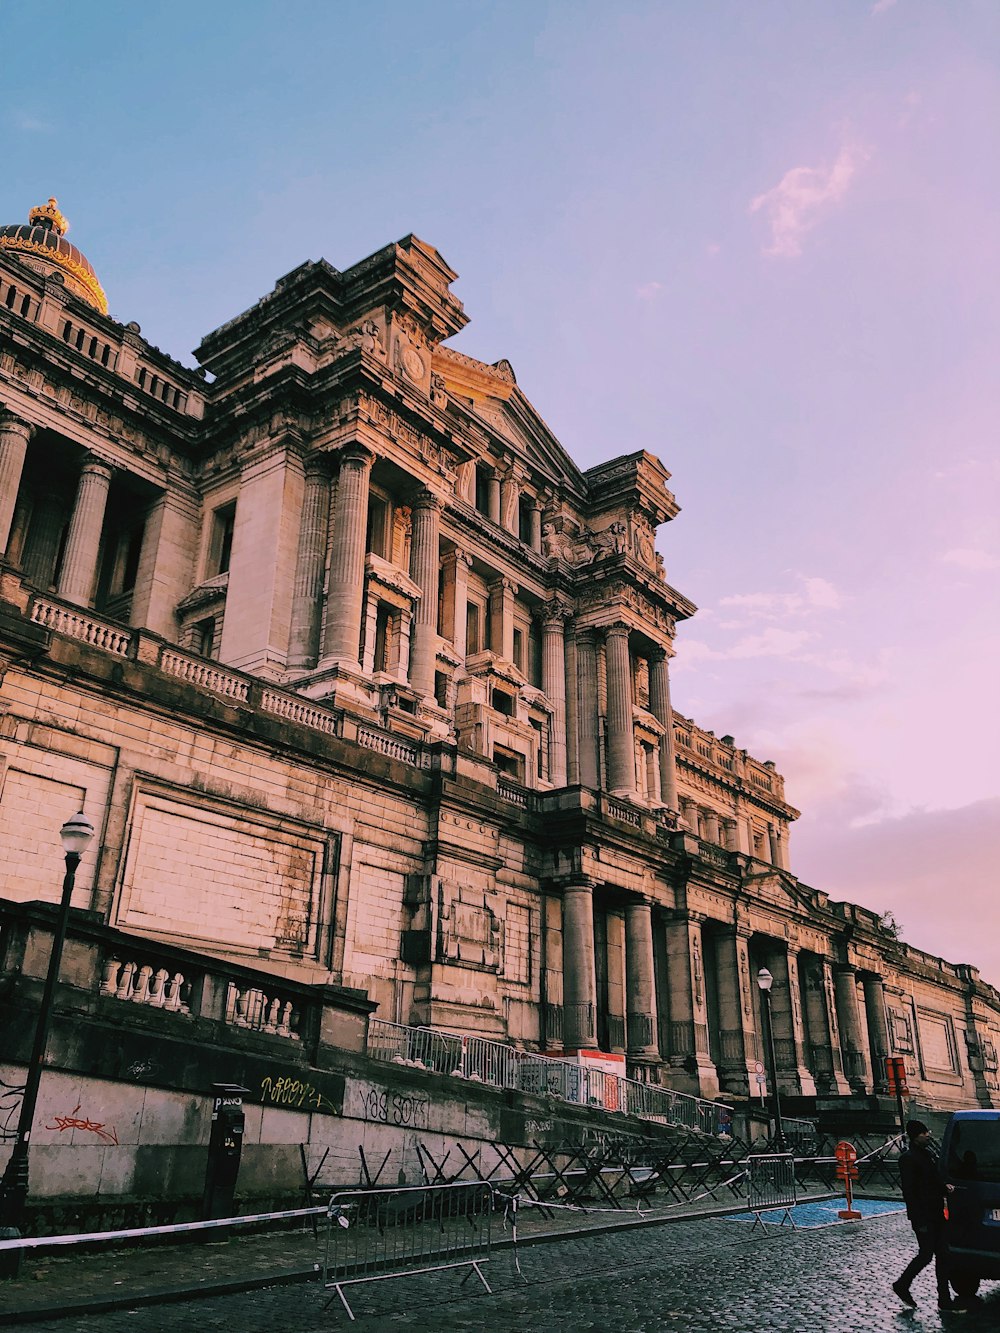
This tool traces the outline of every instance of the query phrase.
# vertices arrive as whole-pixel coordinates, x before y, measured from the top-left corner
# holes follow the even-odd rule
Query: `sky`
[[[785,773],[787,798],[803,812],[791,835],[791,868],[809,885],[896,917],[908,942],[1000,980],[1000,782],[1000,596],[1000,300],[1000,7],[995,0],[662,0],[658,3],[440,0],[230,0],[64,4],[44,22],[37,7],[0,0],[0,50],[9,53],[0,90],[3,223],[23,221],[29,207],[56,194],[120,321],[137,320],[151,342],[188,364],[201,337],[261,298],[288,269],[321,256],[342,269],[411,231],[436,247],[461,276],[455,287],[472,321],[451,345],[487,361],[509,358],[524,392],[582,468],[643,447],[663,459],[683,512],[658,533],[669,581],[701,608],[678,632],[673,705]]]

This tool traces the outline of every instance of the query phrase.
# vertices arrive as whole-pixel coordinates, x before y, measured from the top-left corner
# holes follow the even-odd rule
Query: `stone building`
[[[973,969],[907,948],[871,913],[801,884],[789,867],[789,828],[797,815],[774,768],[671,710],[669,671],[677,627],[696,607],[669,583],[655,534],[679,512],[662,463],[642,449],[581,472],[532,407],[506,360],[486,365],[446,345],[467,323],[450,268],[433,248],[411,235],[342,272],[322,260],[297,267],[257,304],[203,339],[191,371],[106,314],[104,292],[52,199],[21,226],[0,227],[0,897],[18,901],[58,896],[57,826],[83,804],[99,831],[99,850],[82,864],[75,903],[149,942],[153,977],[157,944],[250,963],[291,984],[362,986],[385,1018],[571,1053],[699,1096],[753,1096],[762,1054],[758,968],[771,970],[778,1076],[786,1094],[831,1099],[884,1090],[884,1056],[904,1055],[913,1091],[929,1105],[999,1104],[1000,997]]]

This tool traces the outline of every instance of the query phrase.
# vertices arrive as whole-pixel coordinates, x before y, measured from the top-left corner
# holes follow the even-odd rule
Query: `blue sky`
[[[322,256],[343,268],[411,230],[437,247],[461,276],[456,288],[473,320],[454,345],[489,362],[506,356],[543,417],[582,466],[644,446],[664,459],[684,512],[659,535],[669,579],[703,609],[679,634],[674,706],[784,769],[790,799],[804,811],[792,839],[793,868],[810,884],[896,914],[912,943],[981,965],[1000,983],[1000,946],[993,887],[1000,848],[997,758],[1000,542],[998,225],[1000,221],[1000,7],[994,1],[828,0],[740,3],[503,3],[109,3],[66,5],[42,24],[38,10],[0,0],[0,47],[11,54],[0,91],[5,223],[55,193],[107,289],[112,313],[184,361],[204,334],[254,302],[294,265]]]

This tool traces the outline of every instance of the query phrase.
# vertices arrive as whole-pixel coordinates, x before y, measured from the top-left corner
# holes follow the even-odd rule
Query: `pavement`
[[[359,1329],[477,1330],[543,1333],[598,1329],[642,1333],[654,1330],[819,1333],[911,1333],[960,1327],[976,1333],[1000,1329],[1000,1286],[983,1286],[983,1306],[967,1314],[938,1314],[930,1269],[914,1282],[920,1309],[906,1312],[888,1287],[914,1251],[912,1234],[902,1212],[883,1213],[863,1221],[796,1229],[771,1225],[765,1231],[732,1219],[734,1209],[710,1198],[697,1204],[645,1212],[561,1210],[549,1218],[522,1208],[516,1256],[502,1228],[492,1260],[483,1267],[494,1294],[450,1270],[347,1288]],[[268,1235],[232,1235],[228,1241],[84,1253],[54,1250],[30,1255],[19,1278],[0,1283],[0,1324],[40,1333],[183,1333],[190,1329],[270,1333],[293,1325],[299,1333],[349,1326],[345,1311],[314,1281],[323,1246],[323,1225],[314,1236],[312,1229]]]

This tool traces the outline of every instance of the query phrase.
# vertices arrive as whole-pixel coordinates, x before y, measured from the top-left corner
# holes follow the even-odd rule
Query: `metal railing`
[[[337,1192],[330,1198],[322,1277],[325,1288],[336,1293],[352,1321],[355,1317],[344,1293],[345,1286],[465,1266],[476,1273],[488,1293],[492,1292],[479,1266],[490,1259],[492,1219],[497,1203],[493,1188],[484,1182]]]
[[[583,1064],[551,1058],[478,1037],[445,1033],[426,1028],[414,1028],[374,1018],[369,1020],[367,1054],[374,1059],[417,1066],[434,1073],[460,1076],[492,1086],[554,1096],[564,1101],[629,1114],[663,1123],[681,1125],[714,1135],[731,1110],[727,1106]],[[800,1122],[815,1134],[811,1122]],[[786,1126],[800,1123],[786,1120]]]

